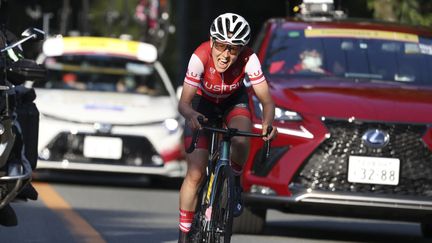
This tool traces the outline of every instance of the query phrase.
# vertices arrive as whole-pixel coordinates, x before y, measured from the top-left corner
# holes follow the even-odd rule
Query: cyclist
[[[291,74],[306,72],[317,73],[325,74],[329,74],[329,72],[323,69],[322,65],[323,63],[323,59],[321,53],[315,49],[307,49],[303,51],[302,51],[299,56],[299,62],[290,69],[289,72]]]
[[[187,124],[185,131],[185,146],[188,147],[192,139],[192,131],[201,127],[196,117],[203,116],[205,121],[223,114],[227,126],[250,132],[252,127],[251,116],[248,103],[248,95],[243,80],[247,74],[255,93],[263,107],[263,135],[268,126],[272,124],[274,116],[274,103],[270,95],[268,86],[262,71],[257,55],[246,45],[250,39],[250,27],[248,23],[242,16],[232,13],[226,13],[217,17],[213,22],[210,28],[210,40],[203,43],[196,49],[190,59],[178,108],[180,113],[184,116]],[[180,221],[179,225],[180,231],[179,242],[187,242],[197,200],[197,193],[200,183],[204,180],[206,164],[208,157],[208,148],[209,138],[207,133],[201,133],[196,149],[192,153],[187,155],[188,169],[180,190]],[[240,178],[242,167],[247,158],[249,151],[249,139],[245,137],[234,137],[232,141],[231,165],[236,178],[236,194],[234,216],[238,216],[242,213]],[[276,135],[275,129],[263,140],[268,140]]]
[[[140,22],[145,23],[147,24],[149,29],[153,29],[157,27],[158,17],[159,5],[159,1],[157,0],[140,0],[136,7],[135,12],[135,16]]]

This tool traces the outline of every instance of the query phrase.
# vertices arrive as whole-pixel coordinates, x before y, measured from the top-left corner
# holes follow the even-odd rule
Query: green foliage
[[[92,25],[92,31],[93,35],[106,36],[118,37],[123,34],[130,35],[134,39],[139,39],[141,27],[139,25],[135,20],[134,17],[135,8],[139,0],[105,0],[103,1],[99,0],[97,1],[91,1],[90,8],[90,21]]]
[[[402,23],[411,24],[416,25],[431,26],[432,22],[432,2],[428,0],[368,0],[368,8],[374,11],[375,18],[384,20],[395,21]]]

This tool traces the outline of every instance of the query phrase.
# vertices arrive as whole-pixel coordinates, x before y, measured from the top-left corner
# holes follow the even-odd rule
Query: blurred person
[[[150,29],[156,28],[157,24],[158,12],[159,4],[159,0],[140,0],[137,5],[135,11],[135,17],[140,21],[147,24]]]
[[[73,73],[67,73],[63,75],[62,79],[64,84],[66,88],[75,89],[84,90],[86,89],[86,85],[82,82],[78,81],[77,75]]]
[[[290,69],[289,72],[290,74],[302,72],[305,72],[322,73],[324,74],[329,73],[322,68],[323,62],[322,54],[315,49],[308,49],[306,50],[305,50],[299,54],[299,62]]]
[[[159,0],[140,0],[137,5],[135,9],[135,17],[142,26],[143,27],[141,40],[147,42],[152,42],[152,36],[156,33],[159,26],[159,22],[158,18],[159,18],[160,5]]]
[[[133,92],[135,89],[136,83],[133,77],[128,75],[129,76],[122,76],[116,83],[116,91],[121,92]]]
[[[247,92],[243,82],[244,77],[248,75],[254,91],[263,106],[263,116],[262,120],[263,134],[265,134],[268,126],[272,125],[275,111],[274,103],[270,95],[268,85],[261,69],[261,65],[257,56],[252,49],[246,46],[250,39],[250,27],[248,23],[242,16],[232,13],[226,13],[217,17],[210,26],[210,40],[199,45],[192,55],[189,62],[178,107],[179,111],[184,117],[187,124],[185,128],[185,146],[188,147],[191,142],[193,130],[202,129],[197,117],[203,116],[205,122],[222,114],[228,127],[251,132],[252,125]],[[179,207],[180,214],[179,219],[179,242],[188,242],[188,237],[195,211],[198,189],[205,177],[205,171],[208,155],[209,134],[201,133],[195,150],[186,156],[188,169],[180,190]],[[240,176],[242,172],[243,165],[248,157],[250,143],[247,137],[233,137],[232,142],[231,164],[235,177],[236,190],[234,216],[239,216],[242,211]],[[272,139],[276,133],[276,129],[274,129],[264,140]]]
[[[157,95],[158,93],[157,89],[155,88],[155,84],[154,77],[149,75],[148,76],[144,76],[139,79],[138,84],[136,90],[137,93],[151,95]]]

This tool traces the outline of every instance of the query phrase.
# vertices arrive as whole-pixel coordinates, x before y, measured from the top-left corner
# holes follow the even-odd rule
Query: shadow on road
[[[371,221],[351,221],[348,219],[343,221],[325,220],[320,219],[316,220],[312,220],[274,221],[268,222],[263,235],[275,236],[323,240],[350,242],[390,242],[395,243],[399,242],[403,243],[412,242],[432,242],[432,240],[424,238],[422,236],[418,225],[410,223]]]
[[[73,209],[85,217],[102,236],[107,243],[116,242],[126,242],[130,243],[147,242],[177,242],[178,230],[165,222],[170,222],[174,219],[173,215],[165,212],[136,211],[124,210],[109,210],[78,208]],[[25,203],[18,203],[13,205],[18,215],[19,221],[18,226],[5,229],[0,232],[1,239],[0,242],[15,242],[19,243],[30,242],[59,243],[57,242],[67,243],[88,242],[88,239],[82,238],[82,235],[75,234],[71,226],[66,223],[62,217],[49,209],[32,204]],[[173,226],[177,221],[173,220]]]
[[[142,175],[124,174],[109,173],[89,172],[73,172],[69,171],[65,172],[43,172],[37,172],[33,174],[33,181],[37,181],[52,182],[66,184],[93,185],[112,187],[133,187],[157,189],[170,190],[174,190],[178,191],[184,178],[174,178],[152,177]]]

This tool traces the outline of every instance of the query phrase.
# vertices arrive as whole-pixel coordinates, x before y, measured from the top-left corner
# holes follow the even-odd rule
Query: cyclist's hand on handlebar
[[[195,130],[197,129],[201,129],[201,124],[199,120],[198,120],[200,116],[201,118],[204,122],[207,122],[208,119],[203,115],[197,112],[193,114],[187,119],[188,125],[189,125],[191,129]]]
[[[270,125],[263,124],[263,132],[262,134],[264,135],[263,139],[264,141],[268,141],[274,139],[276,137],[277,133],[277,129]]]

